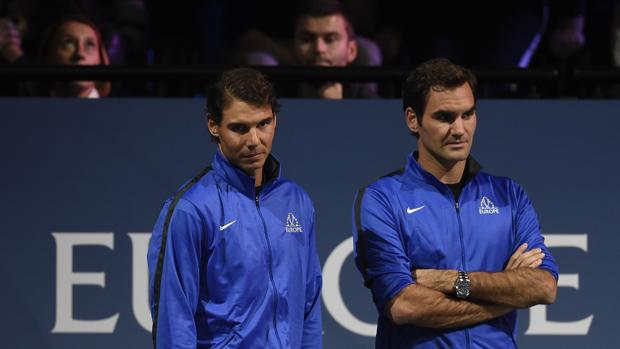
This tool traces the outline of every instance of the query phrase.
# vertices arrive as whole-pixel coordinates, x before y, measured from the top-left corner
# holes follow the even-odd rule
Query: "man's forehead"
[[[296,28],[298,33],[309,33],[319,35],[323,35],[329,33],[346,33],[346,24],[343,16],[339,14],[334,14],[318,17],[310,16],[306,15],[302,16],[298,19]]]
[[[427,106],[426,111],[433,112],[436,110],[451,110],[452,108],[459,109],[470,109],[475,107],[475,101],[472,90],[468,83],[464,83],[463,85],[449,88],[448,87],[436,86],[432,86],[427,97]]]
[[[228,123],[232,122],[237,123],[254,123],[262,121],[271,117],[273,117],[273,112],[271,106],[267,104],[262,106],[256,106],[239,99],[233,98],[229,105],[222,110],[222,121]]]

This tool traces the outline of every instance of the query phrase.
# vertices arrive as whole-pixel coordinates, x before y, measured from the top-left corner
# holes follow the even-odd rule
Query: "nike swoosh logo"
[[[237,220],[233,220],[235,221],[231,221],[231,222],[219,227],[219,230],[222,231],[229,227],[233,224],[237,222]]]
[[[420,210],[424,208],[426,206],[424,205],[416,208],[414,208],[412,209],[408,207],[407,209],[407,213],[410,214],[411,214]]]

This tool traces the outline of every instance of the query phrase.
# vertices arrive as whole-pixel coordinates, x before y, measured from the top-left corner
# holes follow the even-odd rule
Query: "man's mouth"
[[[330,61],[326,59],[315,59],[312,64],[316,66],[332,66],[331,61]]]
[[[244,158],[247,159],[254,159],[259,157],[264,153],[260,152],[258,152],[256,153],[245,154],[241,156]]]

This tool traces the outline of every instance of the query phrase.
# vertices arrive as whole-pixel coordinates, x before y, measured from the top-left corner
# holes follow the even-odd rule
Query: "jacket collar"
[[[421,167],[417,160],[419,155],[418,151],[415,151],[409,155],[408,160],[407,172],[409,172],[415,177],[423,180],[434,185],[435,187],[442,188],[446,188],[445,184],[441,182],[433,175]],[[461,182],[463,186],[475,177],[482,167],[470,154],[467,159],[463,175],[461,179]]]
[[[248,175],[230,162],[218,149],[215,154],[212,163],[213,170],[229,184],[248,196],[253,198],[255,195],[255,178]],[[281,169],[279,161],[275,157],[270,154],[266,160],[263,170],[264,175],[262,189],[264,191],[268,189],[276,181],[281,177]]]

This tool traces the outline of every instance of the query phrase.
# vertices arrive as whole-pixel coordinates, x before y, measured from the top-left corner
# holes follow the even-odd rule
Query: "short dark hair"
[[[338,15],[342,16],[345,21],[345,25],[348,38],[349,41],[356,39],[354,27],[340,0],[304,0],[299,2],[297,6],[295,27],[297,26],[299,21],[302,17],[310,17],[314,18]]]
[[[274,116],[279,112],[280,108],[273,86],[263,74],[257,70],[250,68],[235,68],[224,72],[213,86],[208,90],[207,97],[206,114],[207,120],[212,120],[219,125],[222,119],[222,111],[232,103],[233,99],[239,100],[256,107],[262,107],[267,106],[271,107]],[[216,142],[219,141],[217,137],[212,136],[212,140]]]
[[[422,116],[425,110],[431,89],[438,91],[456,88],[466,83],[471,87],[475,102],[477,97],[476,91],[477,87],[477,80],[473,72],[462,66],[453,63],[447,59],[443,58],[436,58],[425,62],[416,67],[409,75],[403,84],[402,90],[403,100],[403,111],[411,106],[418,119],[418,123],[422,124]]]

